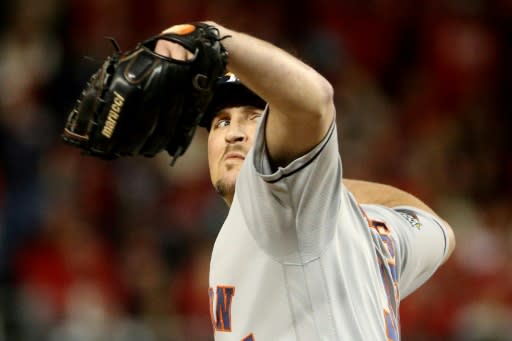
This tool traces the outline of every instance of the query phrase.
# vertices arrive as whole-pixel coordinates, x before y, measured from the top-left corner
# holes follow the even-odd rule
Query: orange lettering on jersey
[[[374,220],[370,220],[371,227],[375,229],[381,236],[387,236],[391,234],[391,233],[386,223],[380,221]]]
[[[216,331],[231,331],[231,308],[232,298],[235,292],[235,287],[228,287],[218,286],[217,289],[216,317]]]
[[[396,317],[396,312],[391,304],[391,298],[394,296],[395,301],[398,302],[400,297],[398,287],[398,275],[396,263],[396,252],[395,243],[392,237],[391,231],[385,222],[370,219],[360,205],[360,210],[363,216],[366,220],[369,228],[375,230],[378,234],[388,252],[388,257],[378,260],[382,278],[388,302],[388,308],[384,308],[384,317],[387,339],[386,341],[396,341],[399,337],[399,331],[398,320]],[[384,262],[388,264],[386,268]]]
[[[384,317],[386,325],[386,331],[387,341],[397,341],[399,333],[396,324],[394,323],[394,319],[391,312],[387,309],[384,309]]]
[[[235,288],[231,286],[217,286],[216,291],[211,288],[210,287],[208,292],[210,303],[210,315],[212,323],[213,329],[216,331],[231,332],[231,305],[233,297],[235,293]],[[213,306],[215,303],[215,317],[213,311]]]
[[[215,294],[213,289],[211,288],[208,289],[209,303],[209,310],[212,326],[212,327],[215,332],[215,325],[216,325],[213,314],[213,308],[214,298]]]

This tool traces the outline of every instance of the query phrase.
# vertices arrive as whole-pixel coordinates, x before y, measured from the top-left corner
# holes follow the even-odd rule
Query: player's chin
[[[243,160],[237,159],[229,159],[223,163],[223,170],[224,176],[232,176],[236,177],[240,171],[240,169],[243,163]]]
[[[234,192],[234,188],[236,183],[236,180],[239,174],[240,170],[240,165],[235,163],[231,163],[229,164],[225,164],[221,171],[219,172],[219,176],[214,184],[216,188],[220,188],[226,194],[230,194],[230,192]],[[216,190],[220,193],[219,189]]]
[[[221,195],[223,197],[228,197],[233,196],[235,190],[236,178],[228,177],[222,177],[221,179],[217,180],[214,184],[215,189],[217,193]]]

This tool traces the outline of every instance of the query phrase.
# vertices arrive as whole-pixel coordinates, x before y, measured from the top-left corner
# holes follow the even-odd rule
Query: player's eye
[[[215,128],[222,128],[228,126],[230,124],[230,120],[226,119],[219,119],[215,124]]]
[[[262,117],[262,112],[256,112],[252,114],[251,114],[249,118],[251,119],[249,120],[257,120]]]

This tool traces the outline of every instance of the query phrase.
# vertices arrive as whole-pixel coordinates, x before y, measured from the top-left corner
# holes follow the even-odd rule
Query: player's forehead
[[[212,100],[208,107],[208,109],[204,116],[200,125],[209,129],[214,118],[224,110],[232,107],[245,106],[253,106],[257,108],[264,109],[266,106],[266,102],[243,84],[235,77],[231,77],[225,76],[220,80]]]
[[[222,108],[215,113],[214,119],[218,118],[219,116],[242,115],[248,115],[256,113],[262,113],[263,109],[260,108],[252,105],[241,105],[237,106],[229,106]]]

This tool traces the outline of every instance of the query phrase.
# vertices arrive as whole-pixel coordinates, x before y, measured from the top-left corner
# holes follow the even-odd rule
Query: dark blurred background
[[[511,154],[512,0],[351,0],[266,0],[252,1],[230,0],[130,0],[2,0],[0,7],[0,261],[1,271],[0,340],[97,341],[212,340],[207,290],[210,249],[227,210],[210,186],[205,153],[205,132],[199,130],[187,155],[170,168],[167,153],[153,159],[136,158],[109,162],[87,157],[59,141],[63,123],[87,79],[113,48],[105,36],[115,37],[124,50],[173,24],[209,19],[271,41],[314,66],[334,84],[345,176],[389,183],[421,197],[451,223],[457,235],[458,248],[446,265],[423,287],[401,303],[402,329],[404,341],[439,340],[512,341],[512,159]]]

